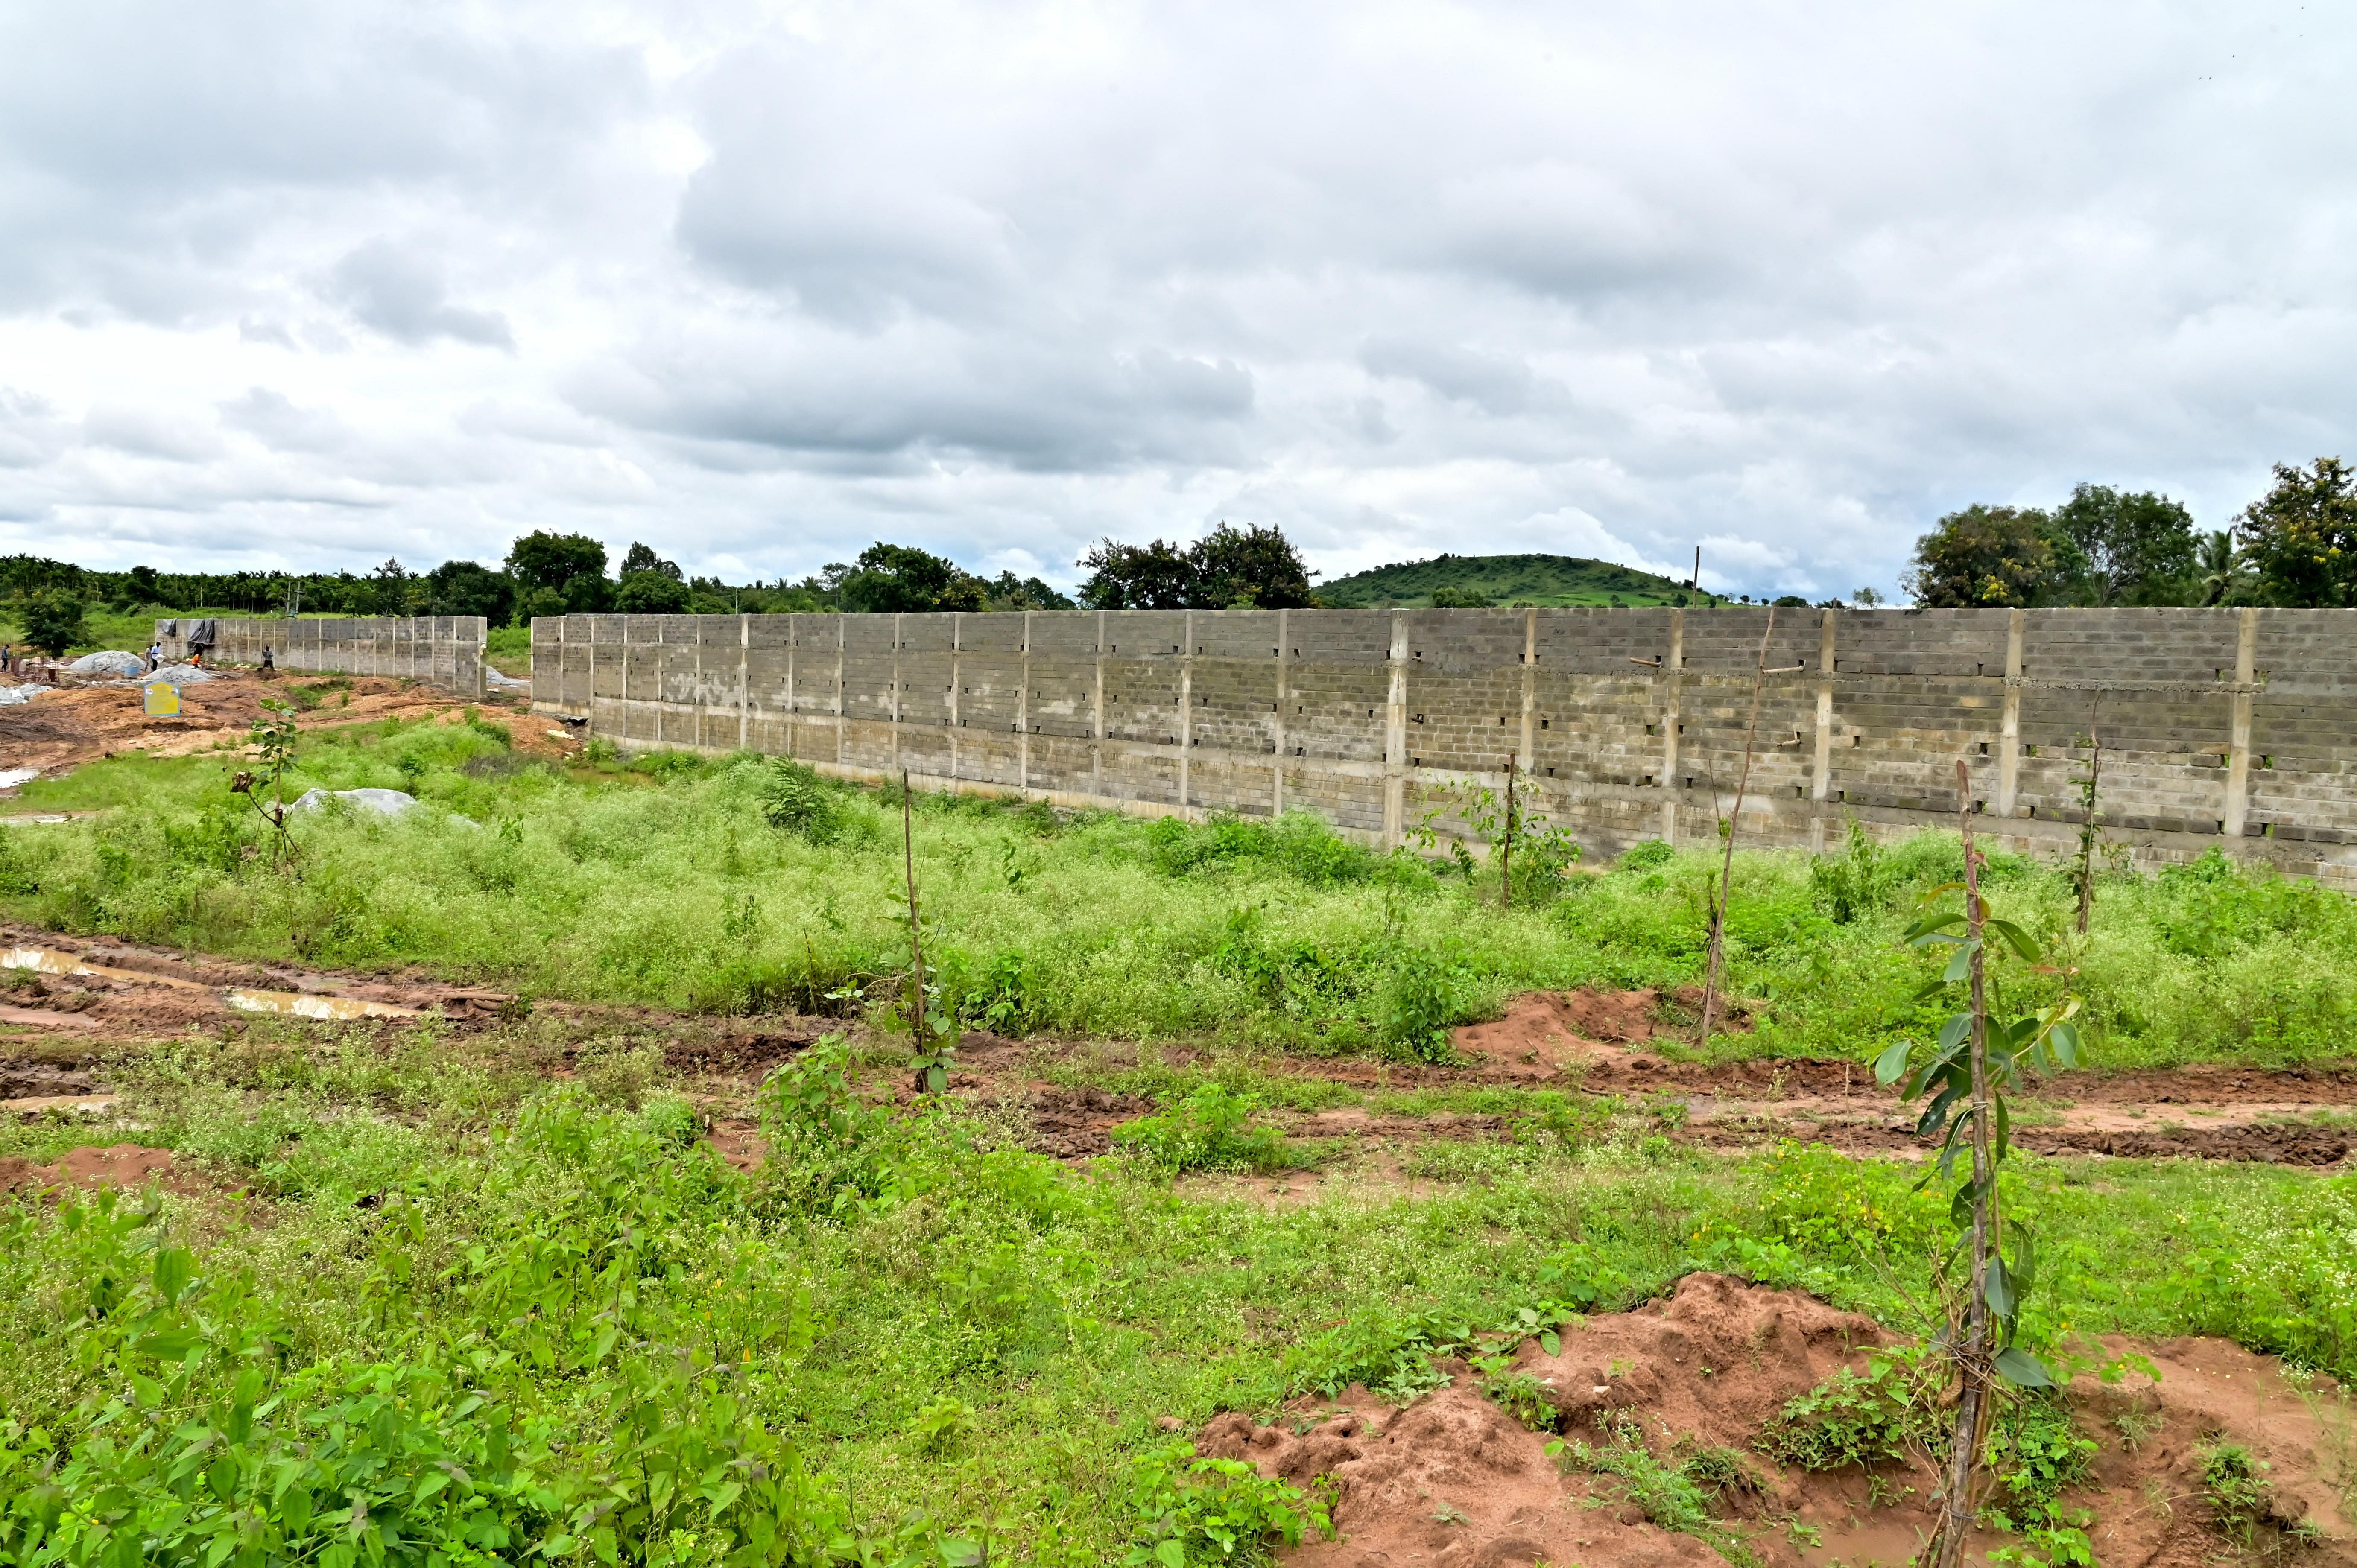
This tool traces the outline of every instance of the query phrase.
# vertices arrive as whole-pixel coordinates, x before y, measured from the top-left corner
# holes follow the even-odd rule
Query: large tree
[[[1943,517],[1917,542],[1911,568],[1901,580],[1918,604],[1928,607],[2022,607],[2043,601],[2052,593],[2057,576],[2057,554],[2048,515],[2038,510],[1975,504]]]
[[[677,564],[662,557],[650,546],[635,541],[627,552],[618,573],[618,577],[623,579],[642,572],[651,572],[665,575],[675,581],[683,581],[682,571]]]
[[[613,607],[619,612],[635,614],[681,614],[689,610],[692,594],[687,585],[678,577],[654,569],[624,573],[613,595]]]
[[[1141,547],[1104,540],[1078,563],[1091,574],[1080,589],[1081,602],[1091,607],[1113,609],[1164,608],[1304,607],[1311,604],[1307,567],[1297,551],[1277,529],[1251,525],[1242,529],[1224,522],[1193,544],[1183,548],[1159,539]]]
[[[425,613],[437,617],[481,616],[493,627],[506,626],[514,612],[517,597],[516,583],[510,576],[470,561],[447,561],[426,575]]]
[[[1277,528],[1248,525],[1241,530],[1224,521],[1190,549],[1189,554],[1198,575],[1201,607],[1286,608],[1308,607],[1311,603],[1308,569],[1299,553]]]
[[[514,540],[505,561],[506,570],[522,589],[548,588],[563,596],[576,580],[587,576],[603,579],[607,560],[606,548],[597,541],[583,534],[560,534],[539,530]]]
[[[2075,601],[2096,607],[2185,604],[2198,593],[2197,541],[2190,513],[2180,502],[2153,492],[2125,493],[2104,486],[2082,483],[2051,517],[2051,532],[2071,543],[2075,560],[2057,562],[2064,580],[2060,585]]]
[[[984,610],[987,600],[987,584],[948,560],[918,548],[877,542],[861,553],[850,568],[841,575],[837,587],[844,609],[860,613],[907,613]]]
[[[2357,473],[2337,457],[2319,457],[2307,468],[2275,467],[2276,483],[2267,495],[2247,506],[2235,521],[2242,559],[2255,578],[2255,596],[2266,604],[2292,607],[2347,607],[2357,605]]]
[[[49,587],[23,595],[13,607],[14,617],[22,628],[25,641],[53,656],[60,656],[89,639],[85,601],[64,588]]]

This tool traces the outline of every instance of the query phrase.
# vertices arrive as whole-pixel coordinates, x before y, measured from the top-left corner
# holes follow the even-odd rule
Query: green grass
[[[992,1539],[992,1562],[1114,1563],[1152,1520],[1210,1506],[1172,1491],[1159,1417],[1187,1425],[1362,1377],[1408,1389],[1430,1382],[1424,1358],[1564,1310],[1625,1306],[1705,1266],[1810,1289],[1908,1331],[1948,1231],[1942,1202],[1912,1191],[1912,1169],[1787,1146],[1744,1161],[1689,1155],[1618,1130],[1544,1148],[1477,1143],[1436,1160],[1418,1196],[1343,1186],[1306,1209],[1186,1195],[1154,1159],[1113,1159],[1084,1175],[1008,1148],[988,1112],[883,1113],[852,1090],[904,1069],[818,1052],[763,1097],[773,1161],[754,1178],[726,1168],[697,1141],[698,1112],[663,1076],[654,1038],[536,1018],[469,1040],[266,1025],[160,1048],[123,1072],[123,1113],[211,1195],[117,1205],[0,1201],[0,1529],[21,1529],[44,1501],[133,1519],[191,1560],[248,1507],[273,1558],[348,1541],[355,1495],[396,1563],[457,1543],[486,1560],[778,1562],[785,1542],[864,1537],[880,1563],[942,1562],[941,1538]],[[2341,1372],[2357,1371],[2347,1305],[2357,1247],[2352,1182],[2255,1167],[2017,1158],[2007,1176],[2007,1211],[2039,1229],[2042,1277],[2023,1333],[2048,1347],[2093,1332],[2221,1333]],[[0,1126],[0,1155],[56,1155],[59,1123]],[[1231,1498],[1265,1520],[1283,1494]],[[570,1048],[577,1077],[541,1079]]]
[[[531,672],[531,627],[526,625],[489,628],[487,635],[486,657],[494,668],[512,677],[528,678]]]
[[[96,818],[13,832],[0,843],[0,910],[39,924],[239,956],[381,969],[406,966],[545,995],[723,1013],[787,1009],[846,1013],[896,990],[909,962],[897,802],[756,758],[658,755],[560,769],[513,756],[499,725],[455,723],[354,725],[307,734],[286,789],[403,788],[431,807],[396,821],[326,812],[296,823],[297,872],[272,871],[263,822],[227,788],[241,756],[109,760],[26,787],[25,810],[108,809]],[[1566,877],[1501,912],[1488,874],[1363,850],[1308,817],[1195,826],[923,794],[916,799],[916,855],[932,975],[960,1017],[1007,1035],[1044,1034],[1441,1060],[1448,1026],[1494,1015],[1519,991],[1577,986],[1681,988],[1701,978],[1713,854],[1648,846],[1606,875]],[[2281,1065],[2345,1059],[2357,1015],[2357,913],[2341,894],[2212,858],[2157,875],[2105,877],[2087,941],[2069,936],[2072,887],[2057,869],[1998,856],[1988,883],[1996,908],[2068,951],[2097,1066],[2212,1060]],[[1889,848],[1738,854],[1727,940],[1732,993],[1746,1001],[1750,1027],[1710,1041],[1707,1054],[1872,1058],[1891,1041],[1937,1030],[1943,1004],[1917,997],[1939,961],[1899,941],[1923,893],[1958,874],[1954,838],[1929,833]],[[2064,982],[2006,960],[1996,966],[2000,1006],[2046,1002]]]
[[[1616,601],[1632,607],[1682,604],[1695,596],[1667,578],[1597,560],[1546,554],[1446,556],[1421,562],[1396,564],[1341,577],[1318,586],[1316,593],[1320,603],[1336,607],[1374,607],[1430,605],[1437,589],[1476,596],[1494,607],[1527,603],[1545,607],[1609,605]]]

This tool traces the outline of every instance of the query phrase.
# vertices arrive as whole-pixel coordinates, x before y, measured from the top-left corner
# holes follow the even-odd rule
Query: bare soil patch
[[[0,710],[0,768],[37,767],[50,775],[118,753],[136,751],[157,757],[182,756],[245,741],[264,697],[290,698],[290,687],[316,684],[319,678],[284,673],[266,680],[254,671],[221,669],[215,679],[181,687],[181,715],[152,718],[145,713],[143,689],[135,685],[69,686]],[[354,677],[322,705],[300,715],[303,729],[457,714],[464,706],[476,706],[485,719],[506,724],[522,751],[560,756],[570,747],[549,737],[513,698],[497,697],[464,703],[446,691],[393,678]]]
[[[1515,1352],[1516,1370],[1541,1380],[1554,1414],[1551,1432],[1534,1431],[1486,1397],[1469,1367],[1442,1362],[1451,1382],[1397,1410],[1355,1386],[1336,1400],[1300,1399],[1272,1424],[1223,1414],[1202,1432],[1200,1447],[1306,1486],[1331,1477],[1340,1540],[1306,1543],[1286,1561],[1316,1568],[1600,1563],[1713,1565],[1725,1561],[1706,1541],[1649,1522],[1619,1479],[1561,1465],[1544,1451],[1552,1431],[1598,1450],[1637,1443],[1665,1466],[1713,1449],[1738,1459],[1749,1477],[1717,1493],[1718,1529],[1777,1568],[1909,1560],[1929,1535],[1936,1476],[1925,1457],[1814,1473],[1776,1464],[1756,1446],[1762,1427],[1791,1400],[1890,1340],[1878,1325],[1807,1297],[1715,1274],[1685,1277],[1667,1299],[1570,1326],[1555,1355],[1527,1340]],[[2062,1500],[2087,1512],[2095,1557],[2108,1568],[2189,1567],[2236,1556],[2210,1509],[2200,1475],[2205,1443],[2243,1444],[2270,1480],[2255,1547],[2288,1548],[2287,1530],[2306,1520],[2315,1532],[2297,1556],[2319,1565],[2357,1562],[2343,1499],[2349,1484],[2347,1417],[2276,1362],[2214,1339],[2111,1344],[2149,1358],[2160,1380],[2132,1374],[2118,1387],[2083,1376],[2069,1392],[2080,1427],[2099,1444],[2089,1481]],[[1975,1556],[2021,1539],[1985,1530],[1973,1542]]]

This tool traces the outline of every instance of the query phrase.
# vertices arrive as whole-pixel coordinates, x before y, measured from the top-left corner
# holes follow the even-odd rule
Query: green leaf
[[[1964,923],[1964,916],[1960,912],[1951,912],[1946,914],[1933,913],[1921,917],[1908,928],[1903,939],[1908,945],[1917,945],[1949,928]]]
[[[2075,1068],[2078,1064],[2080,1046],[2079,1035],[2075,1025],[2066,1020],[2055,1023],[2047,1033],[2047,1040],[2057,1061],[2064,1068]]]
[[[2017,1347],[2009,1347],[1998,1353],[1994,1361],[1995,1369],[2008,1380],[2019,1386],[2036,1388],[2051,1388],[2055,1386],[2051,1374],[2037,1357]]]
[[[1544,1351],[1550,1356],[1559,1355],[1561,1350],[1561,1342],[1559,1334],[1554,1330],[1544,1330],[1539,1336],[1539,1341]]]
[[[2008,1227],[2016,1233],[2015,1259],[2008,1277],[2018,1303],[2028,1298],[2033,1287],[2036,1266],[2036,1246],[2034,1233],[2027,1227],[2017,1222]]]
[[[307,1531],[312,1517],[312,1501],[308,1492],[300,1486],[289,1488],[277,1502],[279,1518],[295,1535],[299,1536]]]
[[[1952,1016],[1943,1026],[1938,1039],[1939,1047],[1944,1053],[1952,1053],[1968,1039],[1973,1018],[1969,1013],[1961,1013]]]
[[[1912,1042],[1902,1040],[1887,1048],[1877,1059],[1874,1070],[1878,1081],[1886,1086],[1895,1083],[1905,1075]]]
[[[448,1486],[451,1477],[446,1471],[435,1470],[421,1477],[414,1490],[414,1502],[421,1505]]]
[[[144,1335],[131,1348],[135,1352],[153,1356],[162,1360],[178,1360],[204,1341],[202,1334],[194,1327],[184,1326]]]
[[[1182,1544],[1177,1540],[1166,1539],[1158,1543],[1155,1550],[1156,1560],[1167,1568],[1186,1568],[1184,1550]]]
[[[1959,945],[1950,959],[1943,976],[1943,983],[1949,984],[1961,983],[1969,978],[1972,960],[1980,950],[1980,943],[1968,941]]]
[[[2039,947],[2023,929],[2012,921],[1997,918],[1985,920],[1985,929],[1994,931],[2026,961],[2036,963],[2042,955]]]
[[[1995,1158],[2001,1161],[2007,1157],[2009,1144],[2010,1116],[2007,1101],[2001,1096],[1995,1101]]]
[[[160,1250],[156,1255],[153,1276],[155,1290],[167,1305],[175,1305],[193,1273],[193,1257],[188,1249],[178,1247],[168,1247]]]
[[[2002,1256],[1992,1255],[1988,1261],[1984,1281],[1984,1298],[1991,1313],[2000,1319],[2009,1319],[2015,1316],[2016,1301],[2009,1285]]]

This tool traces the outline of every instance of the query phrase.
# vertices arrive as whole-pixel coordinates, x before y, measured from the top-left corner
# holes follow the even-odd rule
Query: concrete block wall
[[[1754,843],[1823,847],[1854,818],[1881,834],[1955,822],[1955,762],[1964,760],[1981,829],[2016,850],[2055,855],[2074,848],[2090,737],[2101,737],[2106,835],[2147,862],[2190,859],[2212,846],[2347,885],[2357,874],[2357,612],[2203,609],[1778,611],[1726,608],[1053,612],[882,616],[564,617],[533,622],[534,705],[635,748],[759,749],[854,778],[907,772],[922,787],[1004,792],[1152,814],[1265,816],[1300,806],[1376,844],[1399,844],[1423,827],[1461,835],[1469,790],[1501,787],[1510,759],[1534,784],[1538,807],[1604,854],[1646,838],[1709,842],[1733,807],[1765,638],[1765,666],[1741,831]]]
[[[483,697],[487,621],[481,617],[438,618],[215,618],[216,641],[209,657],[226,663],[259,664],[264,647],[271,648],[276,668],[300,672],[408,677],[475,698]],[[155,635],[168,662],[186,660],[188,650],[188,636],[195,617],[157,620]]]

